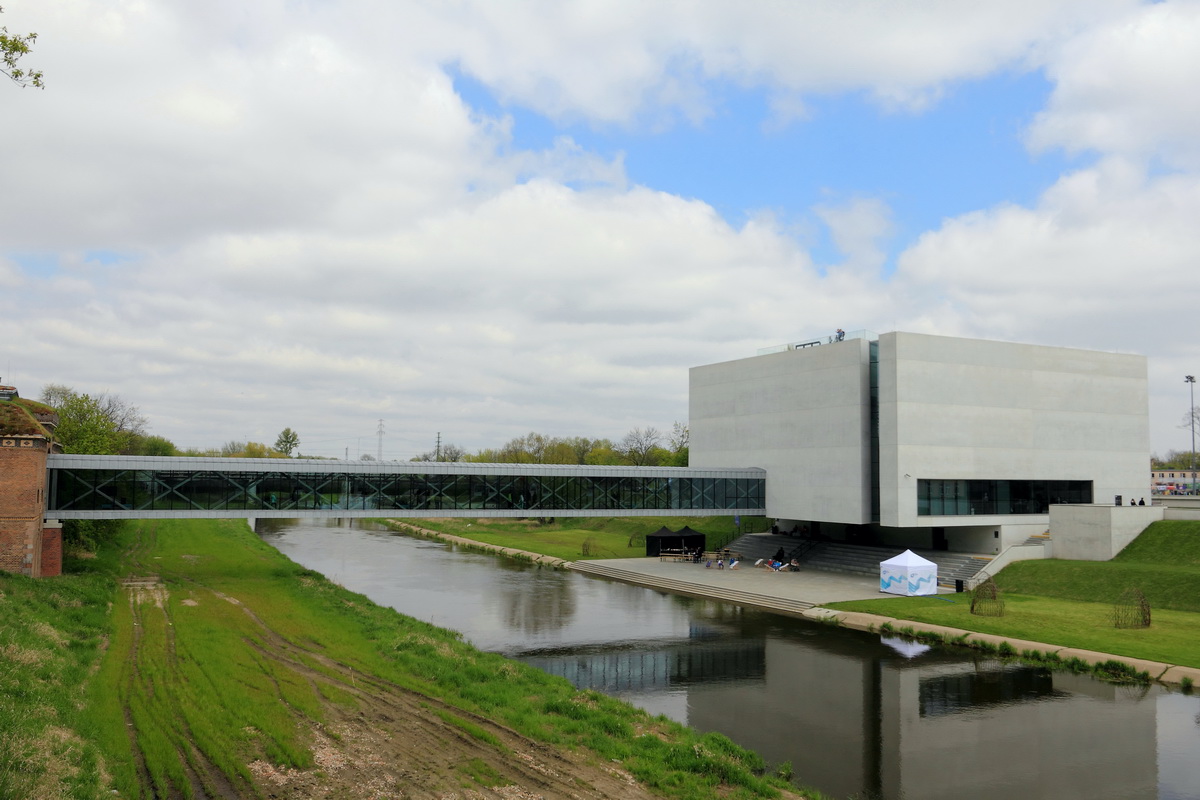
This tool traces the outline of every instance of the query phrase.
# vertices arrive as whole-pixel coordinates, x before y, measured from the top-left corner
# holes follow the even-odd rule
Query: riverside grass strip
[[[831,609],[863,612],[1014,638],[1184,666],[1200,668],[1200,602],[1200,521],[1161,521],[1153,524],[1111,562],[1090,562],[1053,559],[1019,562],[1006,567],[995,578],[1007,604],[1005,617],[991,618],[970,615],[968,595],[944,595],[936,597],[902,597],[828,604]],[[1154,613],[1152,626],[1144,629],[1116,629],[1111,622],[1113,604],[1130,585],[1143,590]]]
[[[592,559],[637,558],[645,556],[644,536],[665,526],[676,531],[686,526],[706,535],[708,550],[723,547],[742,533],[763,532],[769,529],[769,520],[763,517],[745,517],[741,519],[741,533],[737,533],[733,516],[703,517],[556,518],[553,523],[543,524],[534,519],[482,518],[454,518],[398,520],[402,525],[453,535],[487,544],[538,553],[569,561]],[[583,553],[586,542],[588,553]]]
[[[329,771],[314,761],[327,737],[325,722],[340,709],[352,716],[412,697],[437,709],[430,717],[467,733],[470,751],[460,761],[482,758],[472,773],[490,777],[520,773],[510,754],[514,735],[544,743],[607,772],[617,765],[660,796],[680,798],[792,796],[792,787],[768,774],[762,759],[716,734],[701,734],[598,693],[575,690],[567,681],[463,643],[457,634],[399,615],[292,563],[249,531],[242,521],[187,521],[133,523],[95,560],[69,563],[74,573],[50,583],[0,575],[6,622],[1,643],[36,650],[16,637],[60,636],[77,643],[63,649],[73,657],[54,669],[60,680],[44,685],[46,714],[28,713],[28,684],[0,672],[0,735],[5,735],[7,766],[0,769],[0,798],[123,796],[258,796],[265,780],[286,780],[304,771],[323,777]],[[158,577],[121,589],[115,579],[126,575]],[[54,741],[62,741],[60,758],[45,758]],[[35,632],[40,619],[54,635]],[[57,740],[46,732],[64,730]]]

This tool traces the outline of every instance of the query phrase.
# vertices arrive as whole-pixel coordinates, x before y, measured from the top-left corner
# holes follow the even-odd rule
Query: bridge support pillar
[[[48,527],[44,523],[47,471],[46,464],[50,442],[47,437],[34,435],[2,435],[0,439],[0,570],[36,577],[43,577],[43,553]],[[61,573],[61,525],[50,536],[54,554],[54,574]]]

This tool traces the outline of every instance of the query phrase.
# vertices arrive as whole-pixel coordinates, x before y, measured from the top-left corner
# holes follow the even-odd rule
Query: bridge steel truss
[[[47,519],[342,517],[712,516],[765,514],[765,470],[733,469],[406,462],[354,462],[325,460],[59,455],[48,456]]]

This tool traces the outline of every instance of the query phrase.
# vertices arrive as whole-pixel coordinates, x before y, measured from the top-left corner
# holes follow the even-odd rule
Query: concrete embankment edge
[[[427,538],[435,539],[481,551],[489,552],[530,561],[539,564],[559,568],[568,568],[571,562],[563,559],[519,549],[490,544],[471,539],[422,528],[400,520],[388,519],[384,521],[397,530],[412,533]]]
[[[802,613],[804,617],[815,621],[832,622],[850,629],[878,633],[888,623],[895,632],[937,634],[951,644],[956,640],[967,646],[976,643],[998,647],[1005,642],[1018,653],[1032,652],[1056,656],[1063,660],[1076,658],[1093,665],[1110,661],[1122,662],[1162,683],[1179,684],[1187,677],[1195,684],[1200,685],[1200,669],[1064,646],[975,632],[949,627],[859,612],[849,612],[817,607]]]

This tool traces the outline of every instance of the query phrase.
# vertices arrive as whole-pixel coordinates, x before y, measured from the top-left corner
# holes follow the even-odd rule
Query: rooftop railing
[[[836,330],[832,332],[809,338],[796,340],[780,345],[758,349],[757,356],[826,345],[830,345],[853,339],[864,339],[868,341],[876,341],[878,337],[877,333],[864,329],[849,331]]]

